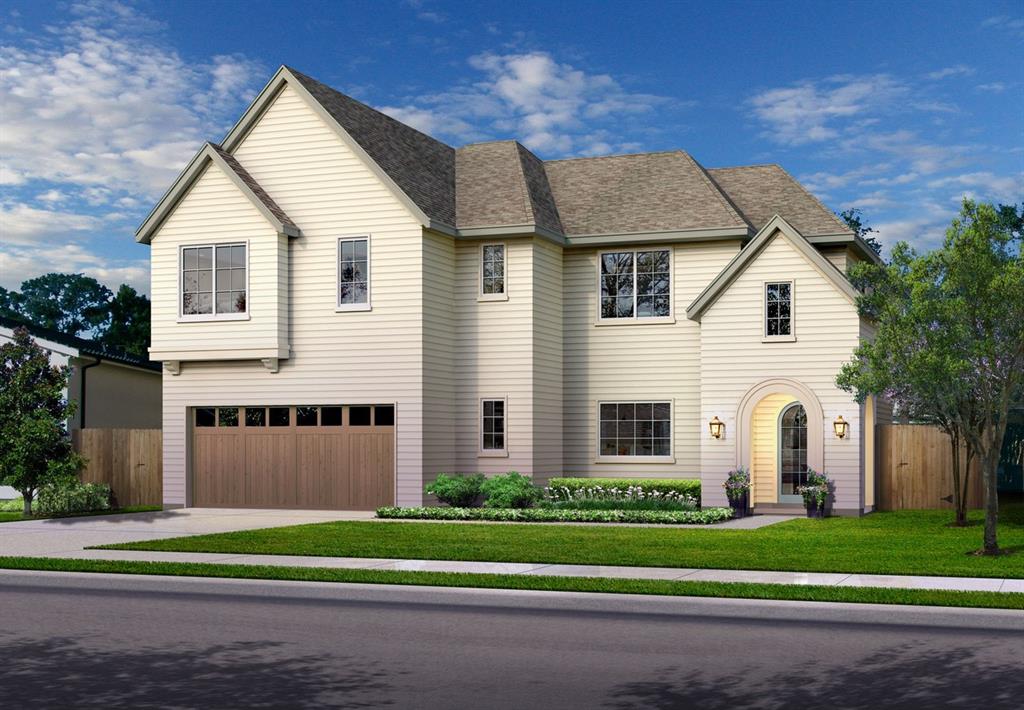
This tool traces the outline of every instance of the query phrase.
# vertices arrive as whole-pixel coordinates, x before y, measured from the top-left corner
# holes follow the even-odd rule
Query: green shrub
[[[608,499],[574,498],[570,500],[544,500],[538,506],[548,509],[567,510],[637,510],[686,511],[698,509],[695,505],[687,501],[659,499]]]
[[[531,479],[513,470],[505,474],[494,476],[485,480],[482,485],[482,491],[485,497],[484,506],[488,508],[529,508],[543,497],[543,490],[532,483]]]
[[[568,488],[572,491],[584,488],[600,487],[625,489],[631,486],[641,487],[645,492],[658,492],[664,495],[670,492],[691,497],[700,505],[701,495],[701,483],[699,479],[673,479],[601,478],[562,477],[550,479],[548,488]]]
[[[96,483],[82,483],[76,480],[65,482],[49,484],[42,487],[37,494],[36,514],[45,515],[54,515],[105,510],[110,508],[111,489],[108,485]]]
[[[527,508],[523,509],[503,508],[461,508],[417,507],[411,508],[384,507],[376,509],[377,518],[469,521],[542,522],[636,523],[655,524],[711,524],[726,521],[732,517],[731,508],[709,508],[701,510],[687,511],[603,510],[595,510]]]
[[[426,486],[425,492],[433,495],[440,501],[454,507],[476,507],[481,494],[481,487],[485,479],[484,474],[456,474],[452,475],[440,473],[433,484]]]
[[[23,500],[20,496],[16,498],[9,500],[0,501],[0,512],[23,512]]]

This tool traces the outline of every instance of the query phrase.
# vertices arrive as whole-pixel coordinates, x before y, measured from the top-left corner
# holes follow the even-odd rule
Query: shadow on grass
[[[611,690],[605,707],[662,709],[698,707],[702,710],[752,708],[840,708],[848,710],[870,710],[885,707],[928,708],[1019,708],[1024,691],[1024,676],[1016,659],[993,662],[978,657],[982,647],[963,647],[946,650],[926,650],[914,644],[906,644],[881,651],[858,661],[835,665],[822,661],[802,665],[787,671],[759,674],[755,667],[731,674],[712,677],[701,672],[670,668],[662,671],[660,680],[626,683]]]
[[[0,684],[5,708],[165,708],[169,707],[268,708],[371,707],[393,704],[387,698],[389,673],[346,658],[318,655],[295,655],[287,644],[272,642],[236,642],[209,646],[185,645],[174,648],[99,648],[71,638],[29,639],[0,635]]]

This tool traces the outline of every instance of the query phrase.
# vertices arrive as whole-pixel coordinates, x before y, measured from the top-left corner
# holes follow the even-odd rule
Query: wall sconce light
[[[716,439],[721,439],[724,433],[725,425],[716,415],[709,423],[709,428],[711,436]]]
[[[845,421],[840,414],[833,423],[834,430],[836,438],[842,439],[846,437],[849,431],[849,423]]]

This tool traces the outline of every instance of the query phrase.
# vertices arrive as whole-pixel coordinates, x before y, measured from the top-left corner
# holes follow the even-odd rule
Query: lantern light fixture
[[[836,438],[845,439],[849,432],[849,423],[845,421],[840,414],[833,423],[834,430]]]
[[[716,415],[709,423],[709,428],[711,436],[716,439],[721,439],[724,433],[725,425]]]

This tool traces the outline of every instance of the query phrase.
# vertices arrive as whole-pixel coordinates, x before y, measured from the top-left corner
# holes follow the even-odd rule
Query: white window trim
[[[478,404],[478,415],[477,419],[478,435],[478,457],[501,458],[508,458],[508,439],[509,435],[508,428],[509,414],[508,405],[508,398],[506,394],[502,396],[489,396],[480,398]],[[484,449],[483,445],[484,435],[483,419],[484,417],[484,409],[483,405],[485,401],[499,401],[503,402],[503,433],[504,449]]]
[[[506,242],[484,242],[479,245],[477,261],[478,273],[478,301],[507,301],[509,290],[508,268],[509,264],[509,249]],[[503,250],[503,280],[504,284],[503,293],[497,294],[485,294],[483,291],[483,265],[484,249],[489,246],[501,246]]]
[[[674,399],[644,398],[634,398],[632,399],[598,400],[592,416],[596,426],[595,433],[595,442],[596,450],[595,463],[599,464],[612,463],[646,464],[675,464],[674,452],[676,417],[674,406]],[[606,404],[629,404],[631,403],[667,403],[670,408],[670,454],[666,456],[609,456],[601,454],[601,405]]]
[[[236,240],[225,242],[208,242],[181,244],[178,248],[178,257],[177,322],[240,321],[250,320],[251,316],[250,263],[250,245],[249,240]],[[245,289],[246,293],[246,309],[244,313],[216,314],[216,247],[244,246],[246,257],[245,263],[246,275]],[[183,314],[183,253],[185,249],[203,248],[208,247],[213,248],[213,281],[212,286],[214,312],[210,314]]]
[[[358,234],[338,237],[336,242],[335,265],[336,269],[335,292],[335,312],[372,311],[372,242],[370,234]],[[367,299],[366,303],[360,303],[344,304],[340,303],[340,253],[342,241],[366,240],[367,246]]]
[[[761,327],[763,343],[778,343],[793,342],[797,341],[796,332],[796,311],[795,306],[796,300],[794,279],[775,279],[762,281],[761,294]],[[790,333],[786,335],[768,335],[767,330],[767,288],[769,284],[790,284]]]
[[[674,262],[675,250],[670,246],[646,245],[642,247],[618,249],[607,249],[598,251],[597,271],[597,316],[595,324],[599,326],[614,325],[631,325],[668,324],[675,323],[675,275]],[[669,291],[670,307],[668,316],[641,317],[637,315],[637,287],[636,254],[642,251],[669,251],[669,266],[670,286]],[[628,318],[602,318],[602,263],[604,254],[632,252],[634,256],[633,283],[634,315]]]

